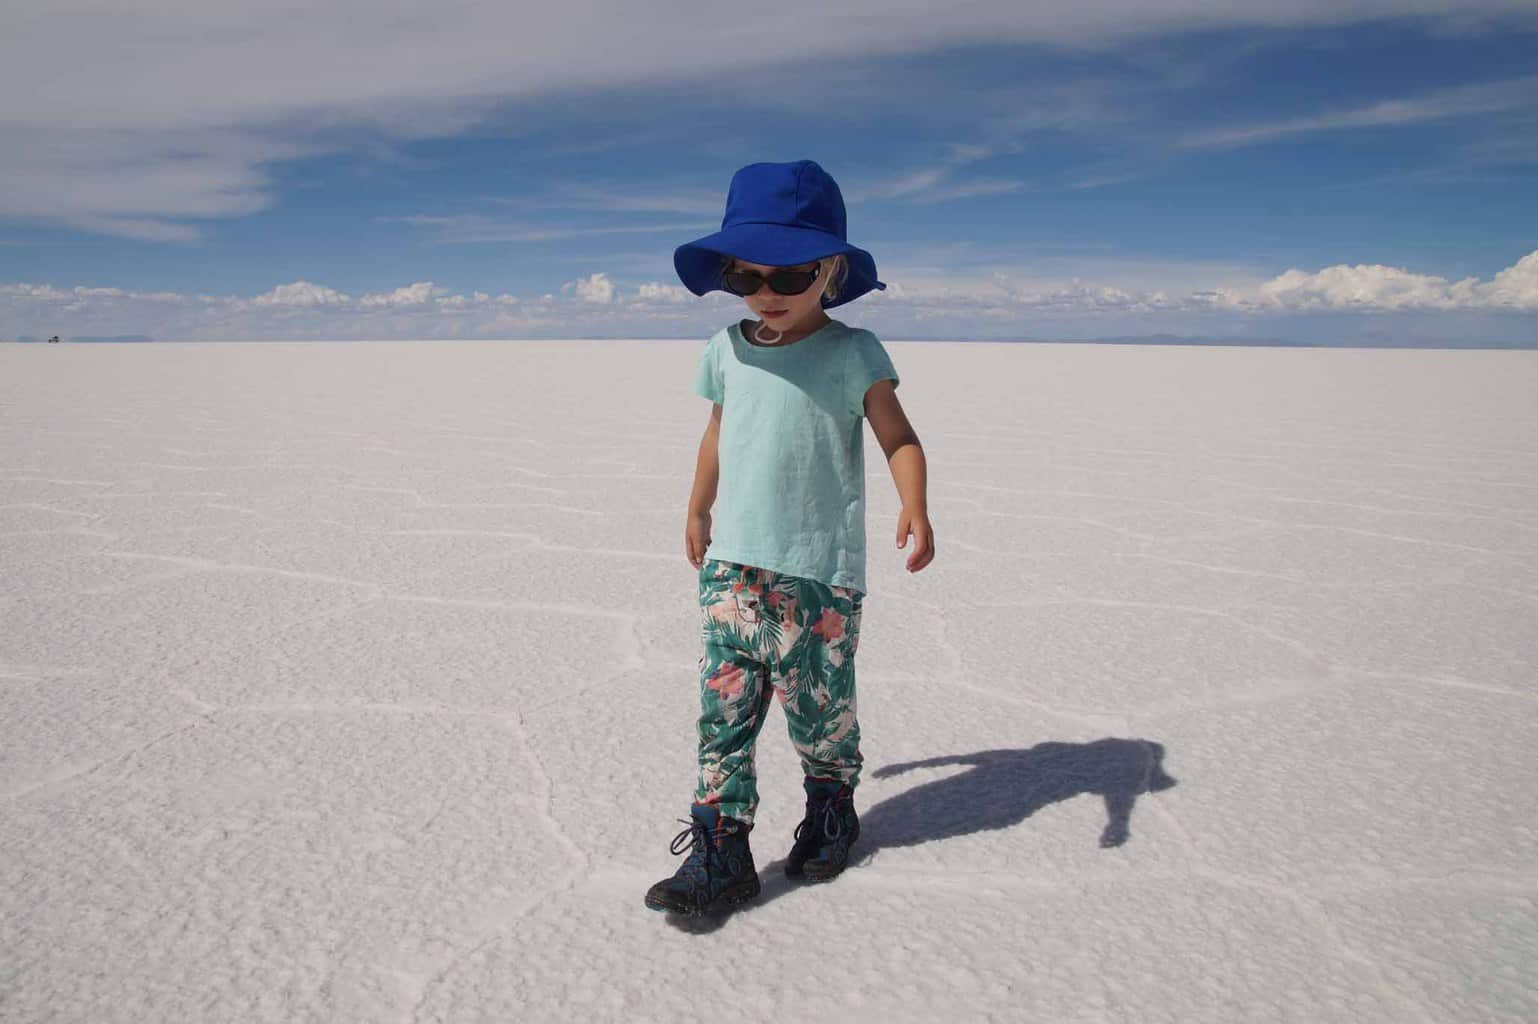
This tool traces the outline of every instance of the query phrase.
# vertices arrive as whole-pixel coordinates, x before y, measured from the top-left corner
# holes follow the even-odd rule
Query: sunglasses
[[[787,296],[801,294],[809,288],[817,277],[820,266],[820,262],[810,271],[775,269],[765,277],[754,272],[741,270],[722,273],[723,286],[728,292],[741,297],[748,297],[756,294],[765,282],[775,294]]]

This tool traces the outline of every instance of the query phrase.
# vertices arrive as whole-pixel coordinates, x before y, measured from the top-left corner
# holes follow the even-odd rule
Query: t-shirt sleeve
[[[718,355],[718,347],[714,338],[706,344],[699,360],[694,385],[694,392],[716,403],[722,403],[724,399],[724,383]]]
[[[874,333],[866,330],[861,330],[854,333],[849,353],[849,363],[846,369],[846,403],[849,413],[863,417],[865,395],[870,386],[879,380],[891,379],[894,387],[898,386],[899,377],[886,350]]]

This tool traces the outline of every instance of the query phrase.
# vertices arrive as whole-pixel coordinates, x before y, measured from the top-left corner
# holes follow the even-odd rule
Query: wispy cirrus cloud
[[[432,231],[431,241],[443,243],[537,242],[569,238],[623,234],[670,234],[711,229],[719,226],[719,221],[691,221],[630,225],[606,223],[583,226],[544,225],[505,221],[477,214],[439,216],[418,214],[375,218],[380,221],[404,223]]]
[[[516,197],[488,196],[487,200],[491,203],[523,209],[550,210],[584,210],[591,211],[714,215],[719,218],[723,196],[714,189],[689,188],[668,191],[653,189],[632,191],[561,182],[538,196],[520,196]]]
[[[1245,126],[1192,133],[1172,142],[1173,147],[1193,149],[1234,147],[1262,143],[1289,136],[1354,128],[1409,125],[1429,121],[1453,119],[1518,110],[1538,110],[1538,74],[1450,88],[1407,99],[1391,99],[1342,110]]]
[[[1502,80],[1458,86],[1409,97],[1385,99],[1366,104],[1299,117],[1195,131],[1173,137],[1129,135],[1125,140],[1129,153],[1077,169],[1061,183],[1070,190],[1085,190],[1137,182],[1173,170],[1191,153],[1289,141],[1299,137],[1366,128],[1409,128],[1434,122],[1480,123],[1480,132],[1443,148],[1428,150],[1423,164],[1361,179],[1324,183],[1313,186],[1328,191],[1389,186],[1505,184],[1512,179],[1506,168],[1538,164],[1538,76],[1521,76]]]
[[[1019,145],[1013,142],[977,143],[950,143],[941,158],[933,163],[907,171],[883,181],[858,184],[844,190],[847,201],[893,200],[902,202],[931,203],[1012,192],[1027,187],[1027,182],[1017,179],[978,179],[957,181],[953,180],[958,173],[971,165],[985,161],[1007,151],[1018,151]]]
[[[1026,45],[1101,52],[1136,40],[1193,31],[1338,25],[1409,16],[1428,22],[1536,18],[1530,5],[1501,0],[1464,0],[1439,12],[1419,0],[1363,0],[1350,4],[1311,0],[1279,6],[1182,0],[1085,0],[1069,5],[1027,5],[1001,0],[960,5],[938,18],[926,0],[858,0],[831,9],[815,0],[786,0],[771,10],[747,9],[731,19],[701,19],[690,5],[661,5],[641,16],[620,0],[595,0],[536,8],[446,0],[425,13],[386,17],[364,0],[339,0],[305,9],[301,30],[276,10],[240,0],[165,0],[152,6],[114,9],[90,0],[21,0],[0,9],[0,197],[0,217],[148,240],[195,241],[204,222],[252,214],[277,202],[272,166],[301,158],[457,135],[503,106],[608,89],[715,82],[726,76],[794,67],[816,96],[837,88],[847,62],[969,46]],[[1052,110],[1037,109],[1025,118],[1052,118]]]
[[[634,191],[562,183],[539,195],[518,197],[486,196],[488,203],[532,211],[570,211],[600,213],[666,213],[695,214],[707,219],[686,223],[648,226],[613,225],[556,229],[560,234],[540,234],[541,228],[520,229],[513,225],[496,226],[496,220],[479,215],[402,217],[389,219],[426,226],[438,225],[447,231],[497,232],[497,240],[540,240],[547,237],[570,237],[583,234],[712,229],[717,229],[724,206],[725,190],[692,188],[669,191],[647,190]],[[954,174],[969,163],[995,156],[996,148],[954,143],[950,148],[966,155],[911,170],[891,179],[868,184],[852,183],[842,190],[847,201],[889,200],[917,203],[931,203],[1009,193],[1029,186],[1023,180],[994,178],[952,181]],[[500,237],[503,230],[512,232],[512,239]]]
[[[202,237],[198,221],[247,215],[268,207],[275,200],[268,164],[307,156],[312,150],[303,145],[277,140],[262,140],[228,130],[165,128],[147,137],[116,124],[103,124],[78,132],[65,125],[44,125],[7,131],[8,145],[0,149],[0,217],[65,225],[83,231],[158,242],[192,242]]]
[[[908,196],[909,201],[917,203],[934,203],[976,198],[1012,193],[1028,188],[1030,184],[1024,180],[1012,179],[980,179],[962,182],[938,185]]]
[[[432,231],[432,241],[447,243],[528,242],[620,234],[665,234],[709,232],[719,227],[725,191],[717,188],[636,189],[560,183],[536,195],[511,197],[483,196],[488,204],[531,212],[566,211],[595,214],[654,213],[699,215],[699,220],[626,224],[602,218],[585,224],[541,224],[506,220],[480,213],[445,215],[418,214],[375,218],[382,222],[402,223]],[[843,190],[847,201],[888,200],[925,204],[1010,193],[1029,187],[1025,181],[1010,179],[951,180],[960,169],[998,154],[1000,147],[953,142],[940,162],[910,171],[892,179],[865,185],[856,184]]]

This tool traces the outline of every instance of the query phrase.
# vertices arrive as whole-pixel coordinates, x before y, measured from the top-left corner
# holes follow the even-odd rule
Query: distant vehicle
[[[48,338],[48,343],[60,343],[60,337],[56,335]]]

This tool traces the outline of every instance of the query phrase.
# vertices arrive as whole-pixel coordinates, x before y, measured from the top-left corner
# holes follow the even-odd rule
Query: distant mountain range
[[[1192,336],[1156,333],[1147,335],[1082,338],[1037,338],[937,337],[894,337],[885,340],[1009,344],[1099,344],[1272,347],[1462,349],[1538,349],[1538,337],[1527,341],[1473,341],[1450,339],[1407,341],[1384,339],[1357,340],[1348,342],[1312,342],[1289,338],[1265,337]],[[149,343],[157,340],[147,335],[118,335],[114,336],[81,336],[61,339],[70,343]],[[14,339],[20,343],[45,343],[46,339],[27,335]],[[610,338],[595,337],[581,340],[633,340],[632,334]],[[549,341],[563,340],[543,338],[530,340]]]
[[[1372,339],[1365,340],[1313,342],[1290,338],[1190,336],[1157,333],[1148,335],[1083,338],[997,338],[965,337],[933,338],[895,337],[883,340],[904,341],[943,341],[1006,344],[1098,344],[1274,347],[1448,349],[1538,349],[1538,337],[1527,341],[1487,341],[1450,339],[1414,340]]]
[[[61,340],[72,343],[120,343],[133,342],[137,343],[152,342],[156,339],[149,336],[141,335],[121,335],[117,336],[83,336],[66,338]],[[46,343],[46,339],[28,335],[19,337],[15,340],[20,343]]]

